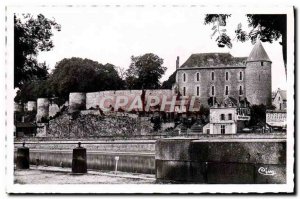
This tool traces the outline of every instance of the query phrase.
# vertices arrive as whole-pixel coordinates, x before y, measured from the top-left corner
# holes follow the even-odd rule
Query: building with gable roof
[[[286,110],[287,106],[287,95],[286,90],[281,90],[279,87],[278,90],[277,90],[274,98],[272,103],[276,108],[276,110]]]

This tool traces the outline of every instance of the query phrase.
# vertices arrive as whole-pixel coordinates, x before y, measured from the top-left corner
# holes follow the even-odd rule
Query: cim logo
[[[275,171],[264,167],[260,167],[258,170],[258,174],[259,173],[263,175],[271,175],[271,176],[276,174],[276,172]]]

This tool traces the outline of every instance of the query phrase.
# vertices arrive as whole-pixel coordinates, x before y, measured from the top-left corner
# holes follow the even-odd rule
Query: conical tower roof
[[[247,62],[258,61],[267,61],[271,62],[271,61],[268,56],[264,48],[259,40],[258,40],[254,46],[254,47],[251,52],[248,58],[247,57]]]

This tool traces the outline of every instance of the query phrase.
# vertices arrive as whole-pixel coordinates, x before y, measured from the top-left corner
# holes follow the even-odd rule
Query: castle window
[[[241,85],[239,88],[239,95],[243,95],[243,90]]]
[[[221,114],[220,116],[220,120],[223,120],[221,121],[225,120],[225,114]]]
[[[228,114],[228,120],[232,120],[232,114],[230,114],[232,113]]]
[[[198,71],[196,74],[196,80],[197,82],[200,81],[200,73]]]
[[[243,80],[243,73],[240,71],[239,79],[242,80]]]
[[[196,88],[196,96],[200,96],[200,87],[198,85]]]
[[[225,86],[225,95],[228,95],[229,91],[229,87],[227,86]]]
[[[226,81],[228,81],[229,77],[229,73],[227,72],[226,71],[225,76]]]
[[[186,75],[187,74],[183,73],[183,82],[186,82]]]
[[[263,62],[261,62],[261,66],[263,66]]]
[[[211,87],[211,93],[213,97],[215,95],[214,86]]]
[[[183,96],[187,95],[186,94],[186,87],[183,87]]]
[[[211,75],[211,79],[214,80],[214,72],[212,72]]]
[[[260,80],[260,73],[259,75],[259,82]]]

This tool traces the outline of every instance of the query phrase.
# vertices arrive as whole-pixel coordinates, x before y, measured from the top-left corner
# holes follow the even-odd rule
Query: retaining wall
[[[282,184],[286,183],[286,143],[285,139],[235,139],[203,140],[181,139],[163,139],[156,142],[156,175],[157,179],[163,182],[174,181],[178,183],[194,183],[217,184],[260,184],[277,183]]]
[[[118,171],[129,172],[134,173],[138,173],[155,174],[155,161],[154,154],[132,153],[115,153],[109,152],[105,153],[95,152],[91,152],[87,151],[87,168],[95,170],[111,170],[111,171],[115,170],[115,157],[119,155],[118,167]],[[30,150],[30,165],[43,165],[61,167],[69,167],[71,173],[72,161],[72,150],[66,151],[46,151]]]
[[[139,141],[132,141],[128,142],[124,141],[112,142],[98,142],[83,142],[82,146],[87,149],[87,169],[104,170],[115,170],[115,157],[119,155],[118,167],[118,171],[153,174],[155,173],[155,155],[154,151],[155,147],[155,141],[145,141],[147,142]],[[29,142],[25,145],[30,148],[30,164],[35,165],[44,165],[62,167],[70,167],[71,172],[72,160],[72,149],[76,147],[77,143],[73,142]],[[15,148],[22,146],[21,142],[15,143]],[[16,159],[16,152],[15,157]]]

